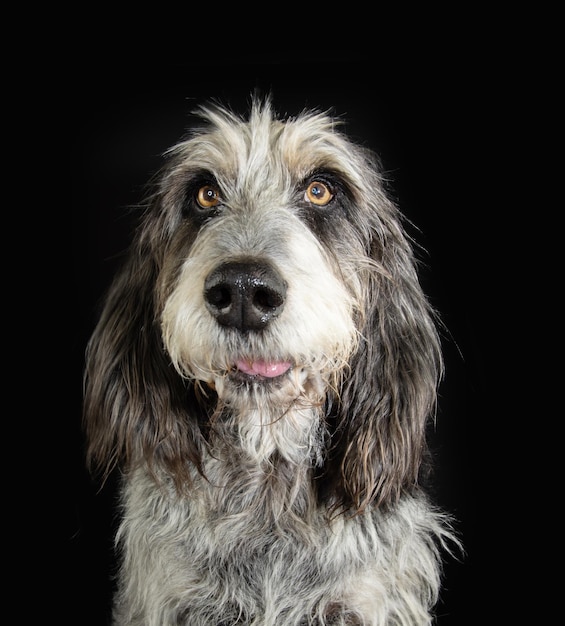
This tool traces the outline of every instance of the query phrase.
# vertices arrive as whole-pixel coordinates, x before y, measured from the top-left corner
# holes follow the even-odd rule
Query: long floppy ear
[[[438,385],[443,368],[439,338],[434,321],[434,314],[419,284],[413,251],[400,222],[401,216],[392,203],[384,207],[380,198],[380,232],[370,243],[370,255],[380,269],[369,273],[361,341],[342,386],[336,415],[337,440],[332,455],[333,494],[337,497],[337,508],[361,511],[370,503],[380,505],[394,502],[402,491],[417,484],[419,471],[426,448],[425,429],[428,417],[434,412]]]
[[[92,470],[101,471],[105,478],[117,464],[128,469],[143,458],[152,468],[158,464],[165,467],[176,479],[180,486],[188,477],[187,458],[200,468],[200,441],[199,416],[202,409],[195,398],[195,389],[180,378],[171,365],[162,344],[156,305],[158,301],[157,286],[160,263],[157,251],[139,230],[122,271],[117,275],[107,295],[100,319],[87,346],[84,385],[84,403],[83,420],[87,442],[87,463]],[[188,415],[188,406],[194,414]]]

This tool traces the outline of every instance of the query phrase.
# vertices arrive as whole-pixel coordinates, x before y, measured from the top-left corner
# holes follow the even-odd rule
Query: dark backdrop
[[[483,401],[486,360],[482,342],[483,308],[479,305],[488,234],[482,231],[479,242],[474,227],[479,204],[475,158],[481,149],[482,131],[475,113],[484,94],[471,64],[452,66],[447,58],[422,58],[392,65],[310,55],[298,62],[276,61],[170,65],[166,67],[82,67],[79,83],[66,105],[75,112],[68,157],[74,180],[71,197],[75,309],[72,348],[72,408],[66,433],[71,433],[71,445],[64,448],[64,485],[69,495],[64,508],[65,547],[71,552],[70,580],[64,582],[74,601],[72,623],[105,625],[112,587],[110,578],[114,565],[112,550],[114,484],[100,491],[85,473],[80,422],[81,386],[84,346],[96,320],[97,306],[130,239],[132,224],[126,208],[140,201],[146,180],[162,164],[162,153],[182,136],[188,122],[188,114],[196,105],[213,96],[243,112],[253,89],[272,93],[277,110],[295,114],[305,107],[328,108],[345,119],[347,132],[378,152],[391,181],[392,191],[403,212],[419,228],[412,233],[425,250],[421,276],[426,291],[449,331],[443,335],[447,374],[441,388],[436,428],[431,439],[436,458],[437,501],[456,516],[468,556],[460,562],[448,559],[439,610],[438,626],[472,623],[476,593],[477,500],[472,467],[480,437],[477,413]]]

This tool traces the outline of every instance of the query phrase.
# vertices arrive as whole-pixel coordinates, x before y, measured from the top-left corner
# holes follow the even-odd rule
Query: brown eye
[[[305,200],[319,206],[325,206],[330,202],[334,195],[328,186],[323,182],[315,180],[315,181],[310,182],[305,192]]]
[[[201,208],[207,209],[212,208],[220,204],[220,196],[218,190],[214,186],[210,185],[204,185],[198,189],[197,195],[196,199]]]

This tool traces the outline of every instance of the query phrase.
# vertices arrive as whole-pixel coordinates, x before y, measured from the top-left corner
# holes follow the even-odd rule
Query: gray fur
[[[123,471],[121,521],[117,539],[121,565],[114,611],[115,626],[402,626],[431,624],[441,579],[441,552],[458,543],[447,515],[433,507],[420,485],[420,472],[426,449],[425,424],[433,413],[443,364],[433,314],[418,283],[415,260],[398,211],[386,196],[376,157],[350,142],[327,115],[313,111],[285,121],[276,118],[269,101],[254,100],[248,120],[217,106],[200,110],[205,124],[169,151],[167,163],[155,180],[126,264],[110,289],[101,318],[88,347],[85,381],[85,417],[89,466],[107,476],[116,466]],[[206,278],[229,262],[260,264],[284,286],[284,303],[264,328],[241,331],[216,320],[205,293]],[[194,181],[204,173],[221,192],[221,203],[202,218],[192,198]],[[306,199],[305,186],[320,173],[334,181],[332,202],[319,208]],[[237,371],[242,359],[252,365],[290,363],[287,373],[272,379]]]

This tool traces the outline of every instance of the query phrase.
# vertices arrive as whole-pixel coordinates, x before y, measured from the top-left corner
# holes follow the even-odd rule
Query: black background
[[[307,106],[331,110],[345,120],[345,130],[355,139],[373,148],[380,156],[396,201],[406,216],[419,228],[411,233],[424,249],[421,277],[424,288],[448,329],[443,335],[446,375],[441,387],[436,427],[431,441],[436,457],[437,501],[455,516],[467,553],[460,562],[449,558],[445,567],[445,582],[438,608],[438,626],[482,622],[474,620],[477,586],[485,581],[478,569],[479,490],[475,471],[477,455],[481,445],[489,361],[485,332],[489,312],[483,297],[492,234],[476,218],[485,205],[484,193],[476,183],[487,138],[482,117],[489,88],[471,59],[428,55],[405,62],[386,63],[311,54],[295,60],[273,58],[260,62],[242,58],[230,62],[109,67],[95,64],[81,69],[81,82],[69,107],[80,107],[81,115],[74,119],[68,157],[73,174],[72,224],[75,312],[72,340],[71,412],[66,434],[71,433],[71,445],[64,447],[64,487],[68,494],[64,507],[64,542],[71,559],[69,580],[62,582],[74,600],[74,612],[82,617],[73,623],[106,625],[111,589],[114,490],[112,482],[100,492],[85,472],[80,421],[81,385],[84,346],[96,320],[97,307],[131,235],[132,223],[126,207],[140,201],[148,178],[162,163],[162,153],[184,135],[191,109],[212,96],[243,112],[254,89],[272,93],[275,106],[282,113],[295,114]]]

